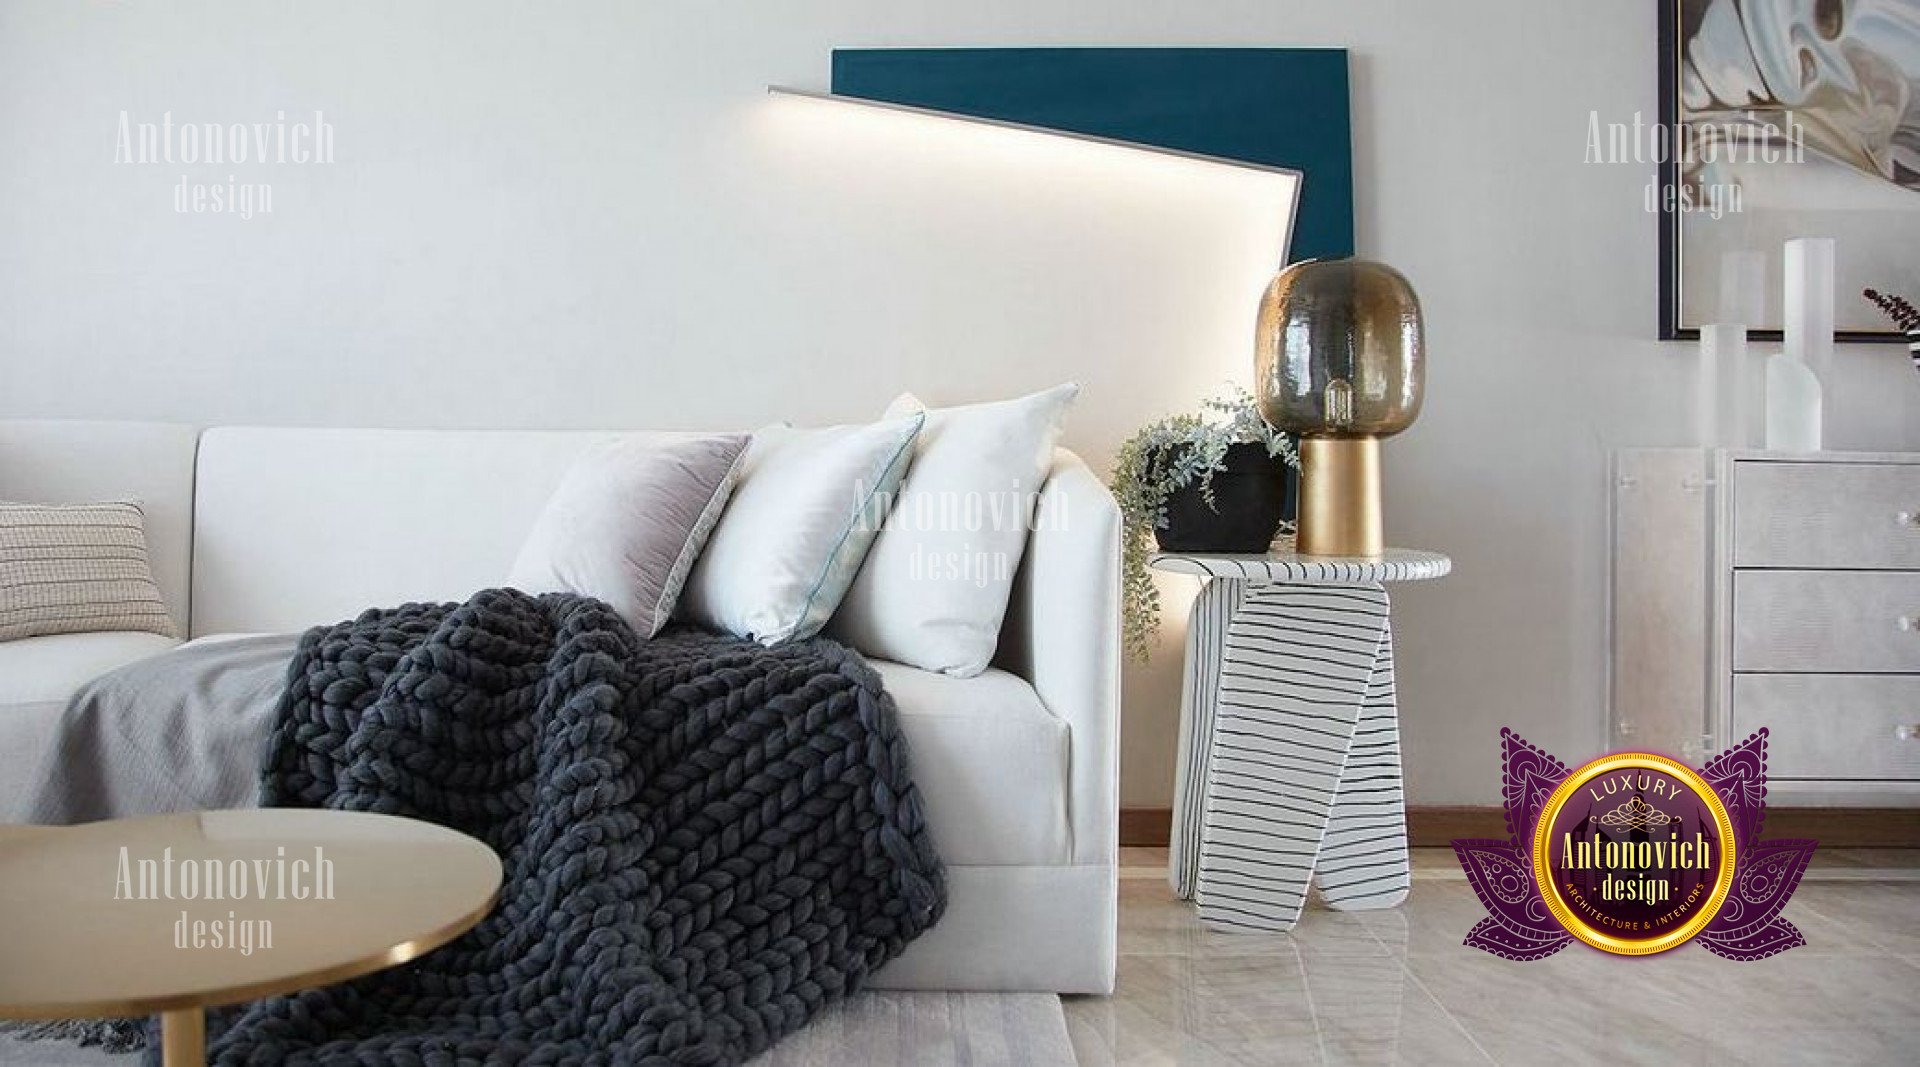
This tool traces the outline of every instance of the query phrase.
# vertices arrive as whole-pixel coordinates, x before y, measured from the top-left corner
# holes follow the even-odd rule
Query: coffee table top
[[[257,809],[146,817],[62,827],[0,825],[0,1017],[47,1018],[139,1015],[232,1003],[338,982],[411,960],[459,936],[491,911],[501,879],[501,862],[485,844],[449,829],[409,819],[363,813],[304,809]],[[210,894],[218,876],[222,897]]]

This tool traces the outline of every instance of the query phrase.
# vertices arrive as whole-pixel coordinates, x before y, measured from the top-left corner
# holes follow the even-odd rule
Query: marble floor
[[[1513,963],[1461,945],[1465,932],[1485,913],[1447,850],[1416,850],[1413,894],[1399,910],[1345,914],[1313,906],[1292,935],[1227,935],[1208,932],[1166,886],[1164,850],[1124,849],[1117,995],[1111,998],[1065,998],[1070,1034],[1081,1066],[1151,1064],[1419,1063],[1423,1064],[1920,1063],[1920,852],[1838,851],[1820,855],[1786,910],[1809,944],[1761,962],[1735,964],[1690,945],[1648,960],[1612,957],[1576,944],[1543,962]]]

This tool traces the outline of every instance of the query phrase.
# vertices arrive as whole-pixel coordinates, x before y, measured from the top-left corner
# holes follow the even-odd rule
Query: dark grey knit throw
[[[850,651],[825,639],[772,648],[681,630],[644,642],[605,605],[589,598],[489,590],[460,605],[409,605],[307,633],[295,657],[264,767],[263,802],[390,813],[425,819],[478,836],[502,855],[505,872],[499,907],[471,933],[414,963],[348,983],[249,1004],[217,1021],[208,1056],[213,1064],[734,1064],[749,1058],[852,991],[938,919],[946,903],[943,872],[928,835],[892,704],[872,670]]]

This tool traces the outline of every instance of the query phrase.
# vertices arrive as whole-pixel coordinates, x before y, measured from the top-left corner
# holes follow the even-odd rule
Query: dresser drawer
[[[1920,465],[1860,463],[1806,463],[1741,461],[1734,463],[1733,565],[1739,567],[1920,569]]]
[[[1748,675],[1736,675],[1733,681],[1733,744],[1762,727],[1769,728],[1768,766],[1770,777],[1805,779],[1920,779],[1920,677],[1892,675]]]
[[[1920,672],[1920,572],[1864,571],[1745,570],[1735,572],[1732,623],[1733,669],[1737,671],[1853,673],[1866,672]]]

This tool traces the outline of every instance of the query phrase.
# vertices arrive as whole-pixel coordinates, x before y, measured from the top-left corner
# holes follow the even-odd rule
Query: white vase
[[[1768,359],[1766,375],[1766,446],[1769,450],[1789,452],[1817,452],[1822,447],[1822,388],[1819,379],[1799,355],[1791,351],[1782,351]]]
[[[1783,299],[1785,348],[1813,371],[1823,386],[1830,388],[1834,347],[1835,243],[1832,238],[1808,237],[1785,241]]]
[[[1752,360],[1744,326],[1736,324],[1711,324],[1700,327],[1696,429],[1701,444],[1710,447],[1751,448],[1762,444],[1756,431],[1765,377]]]
[[[1787,240],[1784,250],[1784,344],[1782,353],[1768,362],[1768,447],[1791,451],[1819,451],[1823,445],[1823,421],[1833,382],[1834,314],[1834,241],[1830,238],[1812,237]]]

